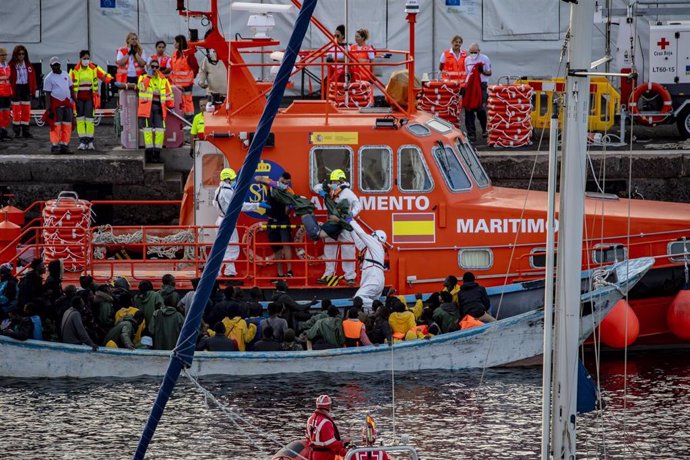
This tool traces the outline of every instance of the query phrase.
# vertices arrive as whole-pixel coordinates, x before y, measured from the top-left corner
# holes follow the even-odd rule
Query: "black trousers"
[[[482,106],[476,110],[465,110],[465,124],[468,136],[471,139],[476,138],[475,113],[483,132],[485,133],[487,128],[487,120],[486,105],[488,98],[488,83],[482,81],[481,85],[482,93]]]

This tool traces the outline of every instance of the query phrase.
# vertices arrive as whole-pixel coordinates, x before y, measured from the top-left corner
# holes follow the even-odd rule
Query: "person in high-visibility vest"
[[[154,59],[158,60],[160,67],[160,72],[168,78],[171,72],[171,57],[165,53],[166,45],[165,41],[160,40],[156,42],[156,53],[149,57],[147,64],[150,64],[150,61]]]
[[[372,63],[375,57],[374,48],[366,43],[369,36],[369,31],[363,28],[356,31],[355,36],[355,44],[350,45],[350,53],[361,62]],[[371,65],[353,67],[352,72],[353,80],[361,80],[370,81],[372,78],[372,69]]]
[[[100,80],[108,85],[114,78],[100,67],[90,61],[90,54],[89,50],[82,50],[80,53],[80,62],[70,72],[70,77],[72,81],[76,95],[76,127],[79,138],[79,143],[78,150],[95,150],[94,141],[94,133],[95,129],[94,120],[94,111],[100,99],[98,81]]]
[[[159,70],[160,66],[157,60],[151,60],[146,75],[140,76],[138,82],[139,100],[137,114],[139,121],[139,126],[143,132],[145,147],[145,160],[154,163],[160,163],[160,155],[165,136],[165,122],[167,115],[167,110],[175,107],[170,83]]]
[[[8,52],[6,48],[0,48],[0,140],[7,140],[11,139],[7,130],[10,123],[10,110],[12,91],[12,87],[10,83],[10,67],[6,64]]]
[[[125,89],[129,88],[132,89],[136,88],[138,78],[145,73],[144,69],[148,58],[139,43],[137,33],[129,32],[126,38],[125,46],[118,49],[116,59],[117,70],[116,77],[116,85],[120,88]]]
[[[195,149],[195,140],[205,140],[205,132],[204,116],[205,112],[212,113],[215,109],[215,107],[211,101],[204,98],[199,100],[200,112],[196,114],[193,120],[190,132],[191,137],[190,156],[193,157]]]
[[[187,40],[184,35],[179,35],[175,37],[175,51],[171,59],[171,67],[170,82],[175,86],[179,87],[182,92],[182,107],[185,117],[191,120],[194,115],[194,106],[192,96],[192,91],[195,77],[199,70],[199,66],[195,56],[195,48],[188,48]]]
[[[451,41],[451,48],[444,51],[439,60],[439,70],[445,78],[464,81],[466,71],[465,66],[465,60],[467,56],[467,52],[462,49],[463,40],[460,35],[455,35]]]

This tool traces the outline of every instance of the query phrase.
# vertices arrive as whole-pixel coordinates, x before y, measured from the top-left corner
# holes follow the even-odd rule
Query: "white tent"
[[[416,67],[418,75],[437,70],[439,57],[455,33],[463,36],[465,49],[472,42],[478,42],[482,52],[490,57],[494,68],[492,81],[507,75],[555,76],[563,72],[559,59],[568,23],[568,4],[554,0],[420,0],[420,12],[417,19]],[[186,34],[188,28],[198,29],[201,38],[208,27],[197,20],[186,21],[176,13],[176,0],[1,0],[0,5],[0,46],[11,48],[19,42],[27,46],[32,62],[45,61],[54,54],[65,62],[77,62],[80,49],[91,49],[92,60],[102,66],[114,63],[117,48],[123,46],[126,34],[132,30],[138,33],[146,51],[152,53],[156,40],[165,40],[169,45],[176,34]],[[370,31],[370,43],[377,48],[408,49],[408,37],[404,11],[405,0],[320,0],[315,14],[330,29],[343,22],[348,25],[348,41],[353,41],[354,31],[363,26]],[[246,24],[248,13],[229,10],[230,0],[219,0],[222,32],[228,40],[236,35],[250,36]],[[271,34],[285,44],[297,13],[284,16],[276,15],[277,26]],[[605,55],[605,25],[597,25],[594,40],[594,56]],[[317,46],[324,43],[324,37],[312,26],[304,47]],[[194,10],[209,10],[210,0],[186,0],[187,8]],[[646,56],[647,40],[646,35],[638,40]],[[648,35],[648,27],[642,22],[637,31]],[[262,1],[257,3],[290,3],[286,0]],[[615,0],[614,6],[624,7],[627,1]],[[348,14],[345,18],[346,2]]]

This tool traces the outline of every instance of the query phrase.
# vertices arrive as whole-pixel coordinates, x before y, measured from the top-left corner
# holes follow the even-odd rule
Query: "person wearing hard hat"
[[[373,301],[379,299],[383,292],[385,281],[384,270],[385,272],[385,247],[387,236],[383,230],[376,230],[370,234],[363,230],[361,226],[354,220],[350,224],[353,229],[352,234],[355,246],[361,255],[361,275],[360,286],[354,297],[362,298],[364,310],[368,313],[371,312]]]
[[[334,169],[329,176],[330,182],[316,185],[313,190],[326,200],[326,207],[328,207],[328,199],[332,200],[338,208],[347,208],[346,217],[338,216],[329,208],[329,223],[349,224],[352,219],[361,211],[362,206],[358,198],[351,189],[345,173],[342,169]],[[344,272],[344,278],[349,286],[354,286],[356,282],[355,261],[355,249],[351,232],[345,228],[325,239],[324,251],[325,265],[325,271],[317,283],[330,285],[336,270],[336,262],[338,247],[336,239],[341,245],[342,268]],[[321,229],[327,228],[327,223]]]
[[[218,210],[219,216],[216,221],[216,225],[219,226],[229,209],[230,204],[234,195],[237,175],[233,169],[229,168],[224,168],[220,173],[220,183],[214,194],[213,205]],[[219,276],[234,277],[237,273],[234,262],[239,255],[240,249],[238,245],[239,239],[236,227],[233,232],[223,258],[224,266],[219,273]],[[271,206],[263,202],[255,203],[243,202],[241,211],[246,212],[257,212],[260,208],[269,209]]]
[[[309,418],[306,425],[306,436],[308,440],[310,449],[309,460],[335,460],[337,455],[344,456],[347,451],[342,441],[337,427],[330,415],[330,411],[332,404],[332,399],[328,394],[322,394],[316,400],[316,410]]]

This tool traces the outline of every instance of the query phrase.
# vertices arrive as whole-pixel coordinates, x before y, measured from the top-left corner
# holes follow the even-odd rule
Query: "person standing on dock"
[[[168,109],[174,108],[174,101],[170,84],[160,70],[160,65],[157,60],[153,59],[150,64],[146,74],[139,77],[138,83],[139,99],[137,113],[139,125],[143,132],[145,147],[145,160],[154,163],[161,163],[160,156],[165,138],[165,123]]]
[[[144,68],[147,62],[147,56],[139,43],[137,34],[131,31],[126,37],[126,42],[124,47],[118,49],[116,57],[117,72],[116,75],[116,86],[122,89],[135,89],[139,78],[145,73]]]
[[[237,174],[232,168],[224,168],[220,173],[220,183],[214,194],[213,204],[219,214],[215,225],[220,226],[222,221],[229,209],[230,204],[234,195]],[[240,252],[239,241],[239,236],[236,227],[232,234],[223,258],[224,266],[218,276],[233,277],[238,276],[234,262],[238,257]],[[241,210],[244,212],[257,212],[260,208],[267,209],[271,206],[264,202],[256,203],[243,202]]]
[[[90,61],[90,50],[82,50],[79,55],[80,61],[69,73],[75,89],[76,117],[77,133],[79,137],[79,142],[78,150],[95,150],[94,141],[95,124],[94,123],[94,111],[100,104],[99,86],[98,81],[100,80],[105,84],[109,83],[114,79],[109,74],[100,67]]]
[[[6,62],[8,53],[6,48],[0,48],[0,140],[7,140],[11,139],[7,130],[10,124],[10,111],[12,91],[12,86],[10,82],[11,70]]]
[[[47,110],[47,117],[50,128],[51,153],[71,153],[69,149],[69,145],[71,137],[73,116],[72,108],[73,98],[73,84],[67,73],[62,71],[60,61],[57,56],[53,56],[49,60],[51,71],[44,79],[43,88]]]
[[[33,138],[29,131],[29,127],[31,116],[31,97],[36,93],[37,87],[36,73],[29,59],[28,51],[24,45],[18,45],[14,48],[9,65],[11,74],[10,81],[13,90],[12,101],[12,110],[13,128],[15,137]]]
[[[337,427],[330,415],[330,411],[332,404],[332,399],[328,394],[322,394],[316,400],[316,410],[309,418],[306,425],[306,436],[309,442],[310,449],[309,460],[335,460],[337,455],[344,456],[347,451],[342,441]]]
[[[462,49],[463,40],[460,35],[455,35],[451,40],[451,48],[445,50],[441,56],[439,62],[439,69],[442,73],[442,78],[446,78],[452,80],[464,79],[466,71],[465,62],[468,53]]]
[[[487,115],[485,107],[488,99],[488,88],[489,78],[492,74],[490,59],[485,55],[480,53],[479,45],[476,43],[471,43],[469,47],[469,54],[465,60],[465,66],[467,74],[465,97],[463,99],[463,105],[465,108],[465,125],[468,137],[471,142],[476,142],[476,136],[475,115],[479,122],[482,129],[483,138],[487,136]],[[480,81],[481,99],[477,97],[473,107],[465,104],[471,99],[468,95],[468,88],[476,86],[471,83],[471,79],[478,77]],[[476,67],[476,72],[475,77],[471,75]]]

